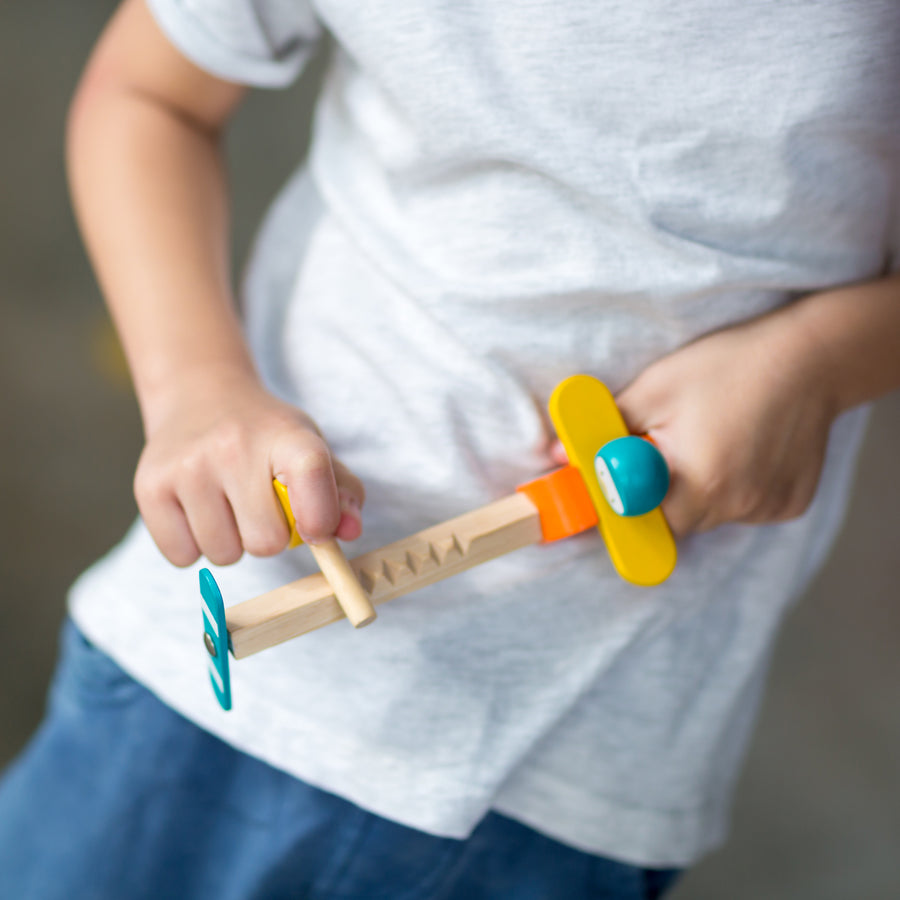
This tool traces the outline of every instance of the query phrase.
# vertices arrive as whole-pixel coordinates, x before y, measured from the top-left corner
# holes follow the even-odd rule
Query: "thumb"
[[[278,440],[271,449],[271,470],[276,479],[286,485],[291,508],[295,518],[298,533],[306,542],[326,539],[334,536],[340,521],[340,511],[337,485],[331,453],[323,438],[309,429],[301,428],[292,431]]]

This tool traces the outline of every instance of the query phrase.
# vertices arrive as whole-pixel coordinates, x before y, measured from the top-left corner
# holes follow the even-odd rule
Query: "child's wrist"
[[[138,389],[139,402],[147,438],[176,408],[191,404],[216,403],[218,398],[226,397],[233,398],[236,394],[248,389],[262,389],[259,377],[251,362],[240,359],[207,359],[195,361],[169,369],[166,373],[147,380]]]
[[[818,320],[815,298],[812,295],[780,311],[782,320],[778,323],[783,329],[784,344],[783,348],[798,376],[798,384],[811,400],[815,398],[833,419],[851,405],[841,390],[840,371],[827,335],[822,331]]]

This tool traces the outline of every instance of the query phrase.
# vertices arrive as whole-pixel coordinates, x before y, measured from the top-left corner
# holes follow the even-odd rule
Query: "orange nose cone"
[[[597,525],[598,516],[582,477],[574,466],[568,465],[518,487],[517,490],[525,494],[539,510],[543,541],[549,542],[572,536]]]

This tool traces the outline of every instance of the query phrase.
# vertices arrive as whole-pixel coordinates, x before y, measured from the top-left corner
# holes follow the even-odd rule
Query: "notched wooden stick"
[[[385,602],[517,549],[539,542],[542,536],[539,511],[523,493],[515,494],[351,560],[350,565],[373,604]],[[226,609],[226,620],[233,656],[242,658],[343,618],[344,614],[324,576],[317,573]]]

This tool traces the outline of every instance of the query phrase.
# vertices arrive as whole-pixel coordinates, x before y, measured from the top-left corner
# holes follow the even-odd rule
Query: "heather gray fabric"
[[[503,495],[549,466],[546,400],[559,379],[584,370],[620,389],[652,360],[704,332],[764,312],[809,291],[877,276],[890,268],[897,235],[899,5],[878,0],[723,0],[572,2],[324,0],[311,9],[283,0],[150,0],[160,25],[187,56],[216,75],[251,84],[280,85],[296,76],[320,26],[335,35],[336,51],[319,107],[310,165],[291,182],[264,226],[245,287],[249,336],[270,385],[314,415],[338,455],[363,478],[369,491],[360,553]],[[822,561],[841,520],[865,414],[861,409],[837,422],[817,499],[802,520],[769,527],[726,527],[681,543],[679,568],[665,587],[638,590],[616,577],[595,534],[526,550],[382,607],[377,623],[358,634],[342,622],[233,665],[235,711],[220,713],[205,680],[196,574],[168,567],[141,525],[74,586],[72,612],[88,636],[174,708],[241,749],[384,816],[439,835],[464,836],[491,807],[576,847],[645,865],[687,865],[723,839],[733,784],[751,727],[775,631],[786,608]],[[266,561],[249,559],[217,572],[227,603],[245,599],[313,570],[303,549]]]

